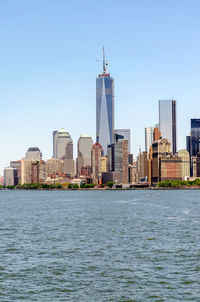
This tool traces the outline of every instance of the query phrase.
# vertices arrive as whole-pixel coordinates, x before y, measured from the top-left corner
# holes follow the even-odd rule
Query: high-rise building
[[[170,150],[170,142],[165,138],[163,138],[154,142],[153,143],[151,149],[150,156],[150,160],[152,168],[150,169],[151,175],[150,183],[155,183],[160,181],[160,158],[168,155],[171,153]]]
[[[140,152],[138,156],[137,157],[137,168],[138,180],[141,181],[141,180],[144,181],[144,180],[149,181],[149,165],[148,152],[146,151],[144,152]]]
[[[128,140],[126,140],[125,141],[124,136],[116,134],[115,133],[114,146],[114,166],[115,172],[120,172],[121,174],[121,183],[128,183]]]
[[[114,144],[109,145],[108,148],[108,171],[102,172],[102,181],[104,184],[111,181],[111,182],[115,182],[117,184],[126,184],[129,182],[128,157],[128,140],[125,140],[123,135],[119,135],[118,133],[114,134]]]
[[[55,130],[54,132],[53,130],[53,158],[56,158],[56,139],[58,131],[59,130]]]
[[[107,172],[108,170],[108,157],[106,156],[102,156],[100,159],[100,172],[102,173],[103,172]]]
[[[169,140],[171,147],[171,151],[174,155],[176,152],[176,143],[177,145],[176,138],[176,101],[174,100],[159,100],[159,129],[161,132],[162,138],[165,138]]]
[[[108,165],[108,171],[114,171],[114,143],[109,145],[108,145],[107,149]]]
[[[42,160],[39,161],[35,160],[30,160],[22,159],[21,162],[21,184],[28,183],[36,183],[40,182],[41,183],[45,182],[46,175],[45,170],[45,162]]]
[[[130,129],[115,129],[114,132],[114,134],[118,134],[123,136],[126,141],[127,139],[128,143],[128,153],[131,153],[131,133]]]
[[[74,169],[73,150],[73,143],[72,139],[70,135],[66,130],[62,128],[62,129],[56,132],[55,130],[53,133],[53,150],[54,152],[53,157],[56,158],[63,160],[64,164],[64,173],[73,177],[74,175]]]
[[[46,177],[48,177],[52,178],[58,176],[62,176],[64,172],[63,171],[63,160],[54,158],[52,158],[46,161]]]
[[[42,158],[42,153],[41,153],[39,148],[37,147],[30,147],[26,153],[25,158],[27,160],[31,160],[40,161]]]
[[[161,139],[161,133],[158,127],[155,127],[154,130],[153,137],[153,141],[155,141]]]
[[[107,155],[107,146],[113,142],[114,130],[114,81],[113,79],[107,71],[107,62],[105,62],[105,58],[104,49],[103,50],[103,73],[99,75],[96,79],[96,141],[102,146],[104,155]]]
[[[191,119],[191,128],[190,145],[190,155],[192,156],[196,156],[200,151],[200,119]]]
[[[128,154],[128,161],[129,165],[133,165],[134,157],[133,159],[133,154]]]
[[[91,166],[91,154],[93,143],[91,136],[84,134],[82,135],[81,135],[78,141],[77,148],[77,156],[78,154],[77,161],[77,176],[80,176],[81,174],[81,169],[82,167]]]
[[[100,167],[101,169],[101,163],[102,151],[103,151],[101,146],[100,144],[96,142],[92,147],[91,157],[92,169],[92,175],[93,183],[99,184],[98,183],[100,182],[101,174]]]
[[[190,175],[194,177],[197,177],[196,168],[197,159],[196,158],[198,154],[200,151],[200,119],[191,119],[191,132],[189,136],[186,136],[186,148],[190,155]]]
[[[145,128],[145,152],[149,152],[149,149],[152,144],[154,140],[154,127],[147,127],[149,128]]]
[[[17,169],[17,172],[18,184],[22,183],[21,182],[21,160],[17,160],[19,161],[10,161],[10,167],[13,168]]]
[[[18,169],[14,168],[10,167],[12,168],[5,168],[4,171],[4,185],[6,186],[11,185],[9,186],[17,185],[18,183],[17,170]]]

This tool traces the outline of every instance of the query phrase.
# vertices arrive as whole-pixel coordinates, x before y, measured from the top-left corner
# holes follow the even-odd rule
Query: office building
[[[109,171],[108,170],[108,157],[106,156],[102,156],[100,159],[100,173],[105,172]]]
[[[151,148],[150,157],[151,169],[150,167],[149,172],[151,171],[149,182],[151,183],[155,183],[160,181],[160,158],[169,154],[171,154],[170,150],[171,150],[170,146],[170,142],[165,138],[163,138],[154,142],[153,143]]]
[[[140,152],[137,158],[137,177],[139,181],[149,181],[149,165],[148,152],[144,151],[146,152]]]
[[[80,176],[81,174],[81,169],[82,167],[91,166],[91,154],[93,143],[91,136],[84,134],[82,135],[81,135],[78,141],[77,148],[77,156],[78,154],[77,161],[77,176]]]
[[[197,155],[200,151],[200,119],[191,119],[191,129],[190,136],[189,134],[186,138],[186,148],[190,155],[190,175],[194,177],[197,175],[196,170],[196,165],[197,161],[196,159]]]
[[[149,152],[149,149],[152,144],[154,140],[154,128],[152,127],[147,127],[149,128],[145,128],[145,152]]]
[[[182,179],[185,180],[189,178],[190,176],[190,156],[188,151],[186,150],[179,150],[177,154],[180,159],[181,157],[182,163]]]
[[[15,168],[10,167],[12,168],[5,168],[4,171],[4,185],[7,186],[13,186],[18,184],[17,171],[17,169]]]
[[[13,168],[17,169],[17,181],[19,185],[21,182],[21,160],[17,160],[19,161],[10,161],[10,167]]]
[[[63,160],[64,164],[64,173],[69,176],[72,177],[74,176],[75,168],[73,157],[73,142],[70,134],[63,128],[56,132],[55,130],[53,133],[53,153],[54,151],[53,157],[59,159]]]
[[[56,141],[58,130],[54,130],[56,131],[53,131],[53,158],[56,158]]]
[[[54,178],[58,176],[62,177],[64,173],[64,165],[63,160],[54,158],[52,158],[46,161],[46,177]]]
[[[92,183],[92,166],[90,165],[88,166],[86,166],[81,168],[81,173],[80,171],[81,176],[83,176],[88,184],[91,183]]]
[[[92,169],[92,177],[93,183],[97,184],[101,182],[101,178],[100,165],[102,155],[103,151],[103,150],[100,144],[96,142],[92,147],[91,157]]]
[[[196,156],[200,151],[200,119],[191,119],[191,135],[187,138],[188,142],[188,147],[190,154],[190,156]]]
[[[124,138],[124,139],[128,141],[128,153],[131,153],[131,133],[130,129],[115,129],[114,132],[114,134],[122,135]]]
[[[160,160],[159,164],[160,166],[160,170],[159,181],[174,180],[182,180],[182,159],[178,156],[171,153],[171,154],[166,155],[161,157]]]
[[[22,159],[21,162],[21,184],[28,183],[44,183],[46,178],[45,163],[43,160],[38,161],[34,160],[30,160]]]
[[[154,130],[153,137],[153,141],[155,141],[161,139],[161,133],[158,127],[155,127]]]
[[[121,174],[121,182],[124,183],[128,183],[128,140],[125,140],[123,135],[115,134],[114,139],[114,171],[116,172],[120,172]]]
[[[167,138],[165,139],[169,140],[171,146],[170,149],[173,154],[177,153],[176,152],[176,143],[177,145],[176,136],[176,101],[174,100],[159,100],[159,129],[161,133],[162,137],[163,138]]]
[[[103,184],[107,184],[108,182],[112,182],[116,184],[117,186],[117,184],[121,184],[123,183],[122,174],[121,172],[109,171],[107,172],[102,172],[102,182]]]
[[[128,154],[128,161],[129,165],[133,165],[134,157],[133,159],[133,154]]]
[[[113,79],[107,71],[107,63],[105,60],[104,49],[103,51],[103,73],[99,75],[96,79],[96,141],[102,146],[103,150],[103,155],[107,155],[107,146],[113,142],[114,128],[114,81]]]
[[[107,149],[108,165],[108,171],[114,171],[114,143],[109,145],[108,145]]]
[[[42,158],[42,153],[41,153],[39,148],[37,147],[30,147],[26,153],[25,158],[27,160],[40,161]]]

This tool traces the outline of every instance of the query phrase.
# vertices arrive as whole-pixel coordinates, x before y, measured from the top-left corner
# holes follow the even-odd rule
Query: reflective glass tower
[[[145,151],[148,152],[149,152],[150,147],[152,144],[154,140],[154,128],[152,127],[147,127],[149,128],[145,128]]]
[[[96,141],[102,146],[104,155],[107,155],[107,146],[113,142],[114,132],[114,81],[113,79],[107,71],[107,62],[105,62],[104,48],[103,51],[103,73],[99,75],[96,79]]]
[[[164,138],[168,139],[171,145],[171,151],[174,155],[176,152],[176,101],[174,100],[159,100],[159,129],[161,133],[162,138]]]
[[[200,151],[200,119],[191,119],[191,137],[190,144],[191,156],[196,156]]]

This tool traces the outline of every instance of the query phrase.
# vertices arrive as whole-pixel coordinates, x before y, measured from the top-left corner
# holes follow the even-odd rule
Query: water
[[[120,302],[137,301],[200,301],[200,191],[68,191],[0,191],[0,302],[27,301],[69,301],[80,302],[116,301]]]

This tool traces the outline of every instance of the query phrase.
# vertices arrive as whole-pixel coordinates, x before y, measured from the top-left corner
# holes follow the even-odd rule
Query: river
[[[55,302],[59,301],[82,302],[100,302],[115,301],[120,302],[143,301],[200,301],[200,190],[152,191],[139,190],[123,191],[5,191],[0,191],[0,302],[26,301]]]

